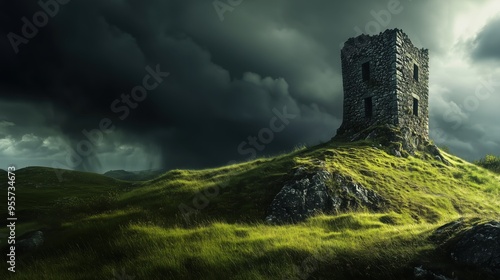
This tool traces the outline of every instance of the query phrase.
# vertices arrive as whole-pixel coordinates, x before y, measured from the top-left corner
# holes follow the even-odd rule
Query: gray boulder
[[[483,224],[477,225],[461,234],[458,241],[451,251],[451,256],[453,260],[459,264],[477,268],[494,275],[496,279],[500,279],[500,222],[493,221]]]
[[[442,275],[438,274],[435,273],[420,266],[421,267],[415,267],[414,270],[414,279],[427,280],[452,280],[452,279]]]
[[[493,279],[500,279],[500,222],[496,221],[482,222],[478,219],[467,220],[462,218],[444,225],[436,230],[431,236],[431,240],[440,245],[440,249],[450,257],[451,266],[447,269],[448,275],[454,274],[457,279],[482,279],[486,280]]]
[[[446,160],[444,156],[442,154],[439,149],[436,145],[430,145],[426,147],[427,152],[431,154],[437,160],[442,162],[447,165],[450,165],[450,162]]]
[[[335,212],[340,212],[365,207],[370,210],[375,211],[381,210],[386,203],[386,200],[373,191],[364,187],[364,186],[349,177],[341,175],[340,173],[333,174],[332,200],[335,202],[332,210]]]
[[[270,207],[265,221],[272,224],[279,224],[300,222],[318,213],[335,213],[358,208],[365,207],[371,210],[380,210],[384,204],[385,200],[373,191],[366,188],[349,178],[338,173],[332,174],[324,169],[320,168],[314,171],[309,171],[304,167],[298,167],[294,173],[291,180],[287,182],[273,200]]]
[[[27,235],[22,239],[16,242],[16,249],[23,253],[25,252],[32,251],[42,246],[44,242],[44,235],[42,231],[35,231]]]

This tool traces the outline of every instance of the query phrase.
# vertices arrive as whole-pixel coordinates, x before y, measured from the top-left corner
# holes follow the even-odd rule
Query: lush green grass
[[[368,142],[350,143],[328,143],[309,149],[298,149],[288,154],[207,170],[173,170],[153,180],[133,184],[94,174],[75,172],[66,173],[65,182],[59,183],[52,169],[32,168],[18,171],[17,204],[22,217],[18,235],[25,231],[44,228],[47,240],[42,250],[21,257],[14,279],[113,279],[113,271],[126,273],[140,279],[306,279],[306,275],[314,279],[360,279],[405,279],[411,275],[412,266],[426,260],[443,261],[435,252],[436,245],[427,238],[433,230],[443,224],[460,217],[480,217],[484,219],[497,219],[500,208],[500,176],[456,157],[444,154],[453,165],[448,166],[424,154],[406,158],[394,157]],[[370,213],[365,209],[335,216],[323,214],[296,225],[272,226],[263,223],[267,208],[276,194],[290,177],[290,170],[300,165],[314,168],[318,159],[325,161],[327,170],[350,176],[387,199],[390,203],[382,213]],[[196,209],[195,205],[202,206],[185,220],[179,207]]]

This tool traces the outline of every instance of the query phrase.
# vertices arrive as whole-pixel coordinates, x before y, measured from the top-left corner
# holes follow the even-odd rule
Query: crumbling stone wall
[[[417,136],[423,140],[428,139],[428,50],[414,47],[407,35],[398,29],[392,29],[374,36],[364,35],[348,39],[341,52],[344,94],[344,103],[343,122],[336,134],[355,133],[374,125],[390,124],[398,127],[413,136]]]
[[[429,90],[428,86],[429,82],[429,64],[428,50],[424,49],[419,49],[413,46],[408,36],[399,30],[396,34],[396,87],[398,106],[398,126],[409,130],[415,135],[419,135],[428,138],[428,124],[429,120],[428,103]],[[414,98],[418,102],[417,115],[413,114],[413,108]],[[414,77],[414,67],[418,67],[418,81]]]

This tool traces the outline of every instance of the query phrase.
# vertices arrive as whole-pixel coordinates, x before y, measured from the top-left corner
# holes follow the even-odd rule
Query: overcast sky
[[[140,170],[153,168],[204,168],[290,150],[299,144],[314,145],[331,139],[341,123],[343,94],[340,63],[340,48],[343,42],[359,33],[376,34],[388,28],[403,28],[416,46],[428,48],[430,53],[430,135],[440,145],[446,145],[456,154],[471,161],[490,153],[500,155],[500,2],[496,0],[463,1],[400,0],[367,1],[287,0],[157,1],[43,0],[51,5],[42,8],[36,1],[0,1],[0,168],[5,169],[11,164],[21,167],[36,165],[101,172],[113,169]]]

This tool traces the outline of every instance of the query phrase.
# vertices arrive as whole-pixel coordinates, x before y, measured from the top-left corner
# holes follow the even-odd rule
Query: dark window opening
[[[414,66],[413,76],[416,82],[417,81],[419,80],[419,68],[415,63]]]
[[[418,116],[418,99],[414,98],[413,99],[413,115]]]
[[[370,79],[370,66],[369,62],[366,62],[362,64],[362,77],[363,81],[369,81]]]
[[[369,97],[364,99],[365,111],[365,117],[369,117],[368,118],[372,117],[373,113],[373,110],[372,97]]]

